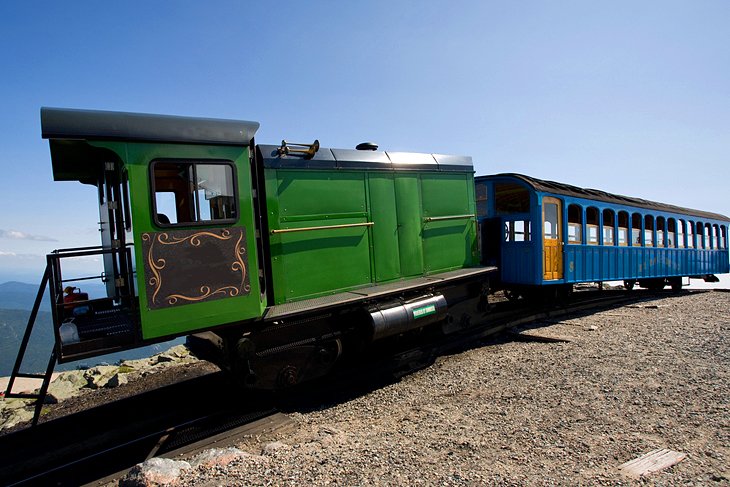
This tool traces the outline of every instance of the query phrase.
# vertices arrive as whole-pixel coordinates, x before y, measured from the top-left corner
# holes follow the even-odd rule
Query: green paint
[[[142,338],[147,339],[181,335],[218,325],[260,317],[266,306],[265,298],[261,294],[258,278],[258,261],[254,227],[248,147],[213,146],[173,144],[98,142],[94,146],[110,149],[118,155],[129,175],[129,187],[135,249],[134,255],[137,278],[135,285],[139,298]],[[147,283],[152,276],[146,276],[144,270],[145,256],[142,251],[141,235],[146,232],[161,231],[152,221],[152,201],[149,166],[152,160],[165,159],[189,159],[200,161],[207,159],[226,160],[233,161],[237,169],[236,175],[238,192],[238,220],[233,226],[245,226],[247,237],[248,270],[251,289],[247,296],[230,297],[213,301],[177,305],[169,308],[150,310],[147,304]],[[177,226],[178,229],[199,229],[227,227],[231,224],[204,226]]]

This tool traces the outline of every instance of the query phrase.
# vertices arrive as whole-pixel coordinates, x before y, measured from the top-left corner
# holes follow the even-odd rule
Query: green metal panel
[[[395,191],[397,211],[398,233],[398,243],[401,272],[402,277],[422,275],[424,270],[423,261],[423,247],[421,235],[422,225],[422,217],[421,212],[419,175],[415,173],[396,173],[395,178]]]
[[[276,304],[337,292],[372,282],[370,255],[371,230],[369,226],[321,229],[338,225],[364,224],[369,222],[365,173],[360,171],[347,172],[341,171],[266,169],[266,174],[268,216],[272,262],[272,278]],[[303,231],[290,231],[297,229],[308,229]]]
[[[137,276],[136,286],[139,297],[142,333],[144,339],[178,335],[218,325],[260,317],[266,305],[265,299],[260,290],[258,278],[259,273],[253,214],[252,189],[248,147],[141,143],[100,143],[94,145],[111,149],[119,155],[128,171]],[[235,165],[238,193],[238,220],[235,224],[213,225],[176,226],[174,231],[183,230],[214,231],[218,233],[227,230],[245,234],[246,247],[240,250],[246,255],[249,291],[245,294],[208,301],[204,298],[197,302],[179,300],[167,307],[153,309],[148,302],[148,286],[156,277],[145,271],[145,263],[149,269],[149,256],[142,251],[142,238],[144,234],[163,234],[165,230],[157,227],[152,220],[152,201],[149,166],[152,160],[168,158],[202,161],[208,159],[232,161]],[[186,265],[170,258],[167,266]],[[207,293],[201,288],[201,296]]]
[[[425,272],[430,273],[476,265],[477,260],[476,251],[475,206],[473,190],[473,178],[471,174],[459,173],[423,173],[421,177],[421,196],[423,211],[423,251]]]
[[[398,223],[395,192],[395,179],[393,174],[378,172],[380,173],[370,173],[368,177],[371,218],[376,224],[372,228],[373,257],[376,281],[381,282],[401,278],[400,257],[398,239]]]

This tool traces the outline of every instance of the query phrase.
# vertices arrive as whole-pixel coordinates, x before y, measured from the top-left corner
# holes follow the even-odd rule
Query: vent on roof
[[[378,148],[378,144],[371,142],[364,142],[362,143],[361,143],[356,146],[356,150],[363,150],[376,151]]]

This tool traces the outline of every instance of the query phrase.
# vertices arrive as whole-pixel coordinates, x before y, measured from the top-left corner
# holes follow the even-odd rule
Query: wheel
[[[624,280],[623,282],[625,290],[631,290],[634,288],[636,281],[630,280]]]
[[[677,292],[681,291],[683,285],[681,277],[675,277],[677,278],[672,278],[670,279],[670,283],[672,291]]]
[[[520,295],[518,291],[511,289],[505,289],[504,293],[508,300],[513,302],[518,300],[520,297]]]
[[[648,289],[652,291],[658,291],[663,289],[666,285],[666,280],[662,278],[658,279],[651,279],[646,281],[645,286]],[[641,285],[644,287],[644,284]]]

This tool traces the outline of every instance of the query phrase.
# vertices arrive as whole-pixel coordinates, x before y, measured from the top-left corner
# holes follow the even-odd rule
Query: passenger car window
[[[230,163],[221,161],[177,161],[159,160],[152,163],[152,185],[154,193],[155,221],[160,226],[173,225],[196,224],[207,222],[234,222],[237,218],[237,210],[235,188],[234,166]]]
[[[574,204],[568,205],[568,243],[575,244],[580,244],[582,241],[582,210],[580,206]]]

